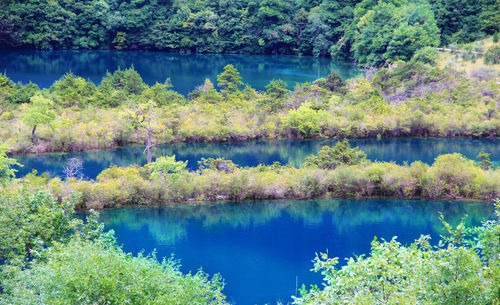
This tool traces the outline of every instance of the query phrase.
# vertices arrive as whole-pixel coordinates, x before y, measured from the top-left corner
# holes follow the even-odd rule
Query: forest
[[[219,0],[125,0],[86,0],[82,1],[66,0],[5,0],[0,3],[0,47],[50,49],[125,49],[158,50],[174,52],[270,54],[292,54],[352,58],[361,65],[378,66],[387,61],[408,60],[419,48],[443,46],[466,43],[481,39],[500,30],[500,3],[495,0],[476,0],[470,1],[448,0],[387,0],[383,1],[365,0],[310,0],[239,0],[235,1]]]

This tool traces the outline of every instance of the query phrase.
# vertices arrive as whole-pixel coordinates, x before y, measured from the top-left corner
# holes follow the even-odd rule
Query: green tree
[[[430,6],[424,2],[410,3],[403,1],[381,1],[375,4],[372,0],[365,0],[356,7],[355,17],[341,39],[342,43],[350,45],[353,57],[362,65],[377,66],[399,59],[408,61],[418,49],[428,46],[437,46],[439,42],[439,31]]]
[[[264,107],[268,108],[271,112],[277,111],[283,108],[284,104],[284,100],[290,92],[287,88],[286,82],[279,80],[272,80],[266,87],[266,93],[267,97],[259,104]]]
[[[52,100],[46,98],[41,95],[35,95],[30,100],[31,102],[28,107],[26,111],[22,117],[23,122],[28,126],[32,128],[31,137],[33,143],[38,145],[38,139],[35,133],[38,126],[44,124],[49,124],[55,119],[56,113],[52,110],[53,104]]]
[[[315,81],[315,84],[332,92],[341,93],[339,94],[344,94],[346,93],[346,89],[345,85],[346,85],[342,78],[336,71],[332,70],[330,74],[325,78],[321,78]]]
[[[342,165],[356,165],[360,164],[366,160],[366,154],[357,147],[351,148],[348,140],[346,139],[337,142],[333,147],[325,146],[315,155],[307,156],[303,166],[309,167],[311,166],[329,170],[334,169]]]
[[[157,179],[161,178],[166,182],[170,183],[176,182],[180,177],[182,173],[186,170],[187,162],[180,161],[176,161],[175,154],[171,156],[163,156],[156,159],[156,161],[149,164],[148,167],[151,173],[151,179]]]
[[[480,150],[482,151],[478,154],[477,159],[479,159],[479,165],[482,169],[487,170],[491,168],[492,166],[492,164],[490,160],[490,154],[485,152],[483,151],[485,150]]]
[[[244,83],[240,80],[242,79],[238,70],[231,64],[227,64],[224,68],[223,72],[217,76],[218,86],[223,90],[221,90],[224,95],[228,95],[228,94],[236,92],[240,87]]]

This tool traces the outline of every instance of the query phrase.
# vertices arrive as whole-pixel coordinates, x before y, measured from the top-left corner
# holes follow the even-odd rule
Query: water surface
[[[352,63],[323,58],[288,56],[209,54],[184,54],[160,52],[130,51],[102,50],[61,50],[51,51],[29,50],[0,50],[0,71],[16,82],[20,81],[24,83],[31,81],[43,88],[47,88],[64,74],[70,72],[98,84],[107,71],[113,72],[120,67],[122,69],[134,66],[147,84],[152,85],[157,82],[163,83],[168,77],[172,80],[173,89],[185,95],[190,92],[197,86],[203,84],[205,78],[210,78],[216,85],[216,76],[222,72],[225,65],[233,64],[240,72],[244,82],[259,90],[264,90],[266,85],[273,79],[283,79],[292,89],[295,84],[314,80],[327,75],[334,69],[345,79],[359,75],[359,70]]]
[[[222,157],[242,166],[255,166],[259,164],[269,165],[278,162],[295,166],[300,166],[308,155],[315,153],[324,145],[332,145],[338,140],[331,139],[327,140],[264,140],[244,142],[209,143],[183,143],[162,145],[154,149],[154,156],[169,155],[175,154],[178,160],[187,161],[189,170],[197,170],[198,162],[202,157]],[[379,140],[373,139],[351,139],[350,143],[366,152],[369,159],[381,161],[393,161],[399,164],[420,160],[430,165],[439,154],[458,152],[473,160],[482,149],[491,154],[491,161],[500,162],[500,138],[486,139],[456,138],[384,138]],[[133,164],[143,165],[147,162],[143,146],[130,146],[121,148],[72,153],[61,153],[37,155],[20,155],[15,157],[24,167],[20,168],[16,176],[21,177],[35,169],[40,173],[47,172],[52,176],[62,176],[62,172],[70,158],[75,157],[83,160],[83,174],[88,179],[93,179],[103,170],[111,165],[126,166]]]
[[[158,257],[170,257],[173,253],[181,262],[183,272],[196,271],[200,268],[211,274],[220,273],[227,283],[224,292],[232,303],[245,305],[258,304],[275,304],[279,300],[287,302],[296,291],[296,286],[315,284],[322,285],[321,276],[310,271],[315,253],[327,251],[331,257],[340,257],[342,265],[345,257],[369,252],[369,245],[375,236],[389,240],[394,236],[404,244],[411,243],[422,234],[429,234],[435,244],[443,232],[438,217],[441,211],[449,222],[457,224],[464,215],[468,213],[467,223],[477,225],[483,218],[492,216],[492,204],[450,201],[368,199],[346,199],[342,200],[322,199],[320,200],[296,201],[285,200],[248,203],[212,203],[140,208],[125,208],[101,211],[101,218],[107,229],[113,229],[124,250],[136,254],[142,250],[150,252],[156,249]]]

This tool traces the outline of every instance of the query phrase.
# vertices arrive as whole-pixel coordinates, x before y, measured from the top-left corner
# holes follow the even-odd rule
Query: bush
[[[3,298],[9,304],[201,304],[226,304],[225,297],[222,293],[223,283],[219,277],[215,276],[211,279],[204,273],[200,271],[195,274],[184,275],[180,272],[178,263],[172,260],[163,260],[160,264],[154,256],[144,256],[140,253],[137,257],[124,253],[121,249],[107,241],[102,239],[95,241],[84,240],[75,236],[68,244],[56,244],[43,253],[42,258],[33,262],[31,268],[18,272],[6,282]]]

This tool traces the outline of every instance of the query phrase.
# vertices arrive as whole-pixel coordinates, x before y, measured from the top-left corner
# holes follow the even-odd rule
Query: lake
[[[243,142],[209,143],[187,143],[167,144],[154,148],[153,156],[171,155],[175,154],[177,160],[188,161],[188,168],[195,171],[198,166],[197,162],[203,157],[222,157],[242,166],[255,166],[259,164],[269,165],[278,162],[299,167],[307,156],[317,152],[323,145],[332,145],[339,140],[330,139],[326,140],[263,140]],[[439,154],[458,152],[473,160],[482,149],[491,154],[490,158],[493,162],[500,163],[500,138],[485,139],[457,138],[386,138],[378,139],[370,138],[368,139],[351,139],[350,143],[366,152],[369,159],[383,161],[392,161],[401,164],[418,160],[430,164]],[[100,150],[72,153],[56,153],[37,155],[19,155],[14,157],[25,167],[18,168],[17,176],[21,177],[35,169],[39,172],[48,172],[52,177],[61,176],[64,168],[70,158],[80,158],[83,162],[83,174],[86,179],[93,179],[103,170],[111,165],[126,166],[134,164],[143,165],[147,162],[143,146],[129,146],[115,149]]]
[[[390,199],[322,199],[318,200],[298,201],[283,200],[246,203],[211,203],[154,207],[132,207],[101,211],[101,219],[107,229],[113,229],[124,250],[136,254],[142,250],[149,254],[155,249],[158,258],[173,256],[181,261],[181,272],[195,272],[200,268],[210,274],[220,273],[226,282],[224,292],[233,304],[274,304],[279,301],[287,302],[301,285],[322,284],[321,276],[310,271],[315,253],[327,251],[331,257],[341,257],[340,263],[344,264],[343,258],[369,252],[370,243],[375,236],[389,240],[394,236],[404,244],[411,243],[422,234],[430,235],[435,245],[439,239],[439,235],[443,233],[438,217],[440,211],[450,223],[457,224],[464,215],[469,214],[466,223],[476,225],[493,214],[493,204],[454,201],[409,200]]]
[[[205,78],[210,78],[216,85],[216,76],[222,72],[225,65],[233,64],[240,72],[244,82],[259,90],[264,90],[266,85],[273,79],[280,79],[285,81],[291,89],[297,83],[307,82],[326,76],[333,70],[337,71],[345,80],[360,74],[360,70],[351,63],[324,58],[289,56],[210,54],[184,54],[160,52],[130,51],[102,50],[60,50],[52,51],[30,50],[0,50],[0,72],[4,73],[15,82],[27,83],[31,81],[37,84],[42,88],[48,88],[57,80],[66,73],[71,72],[86,79],[98,84],[107,71],[112,72],[119,68],[123,69],[133,66],[141,75],[145,83],[152,85],[157,82],[163,83],[168,77],[172,80],[173,89],[185,95],[204,82]]]

